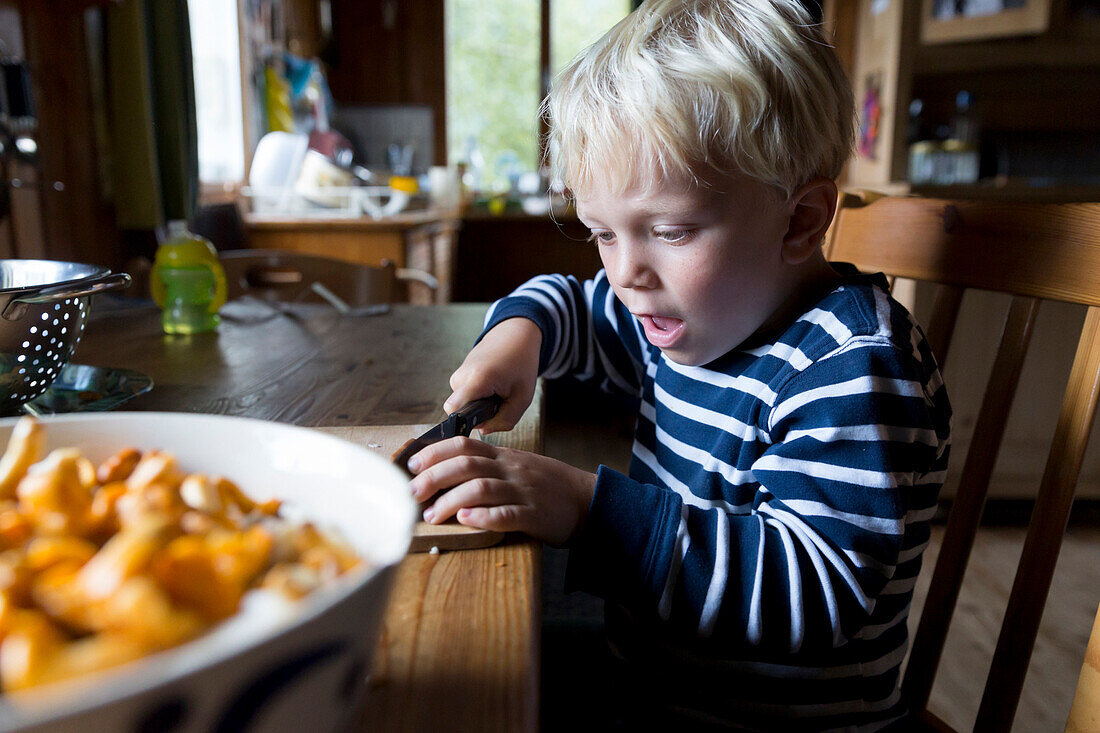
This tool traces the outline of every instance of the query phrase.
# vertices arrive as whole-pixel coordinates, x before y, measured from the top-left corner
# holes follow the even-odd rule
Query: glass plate
[[[112,409],[151,389],[154,383],[149,376],[132,370],[106,368],[75,364],[68,364],[61,371],[57,378],[46,392],[23,406],[23,412],[34,415],[47,415],[87,411],[104,411]]]

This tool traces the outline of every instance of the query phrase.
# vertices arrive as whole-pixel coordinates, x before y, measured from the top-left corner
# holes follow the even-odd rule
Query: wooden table
[[[149,307],[94,313],[74,358],[77,363],[138,370],[153,377],[153,390],[130,401],[122,409],[184,411],[248,416],[308,426],[347,426],[433,423],[443,418],[441,403],[449,395],[448,378],[477,337],[486,308],[482,305],[394,306],[387,315],[342,317],[326,306],[296,305],[285,314],[270,313],[265,306],[233,303],[217,333],[180,338],[161,334],[158,310]],[[362,729],[373,731],[446,731],[535,730],[538,724],[539,545],[523,537],[509,537],[503,544],[480,550],[408,555],[400,566],[370,677]],[[505,440],[519,448],[542,450],[541,398]]]

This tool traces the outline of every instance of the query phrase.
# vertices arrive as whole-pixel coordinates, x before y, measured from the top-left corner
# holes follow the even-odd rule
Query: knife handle
[[[455,419],[456,434],[468,436],[474,428],[495,416],[503,402],[503,398],[495,394],[488,397],[478,399],[466,404],[459,410],[448,416]]]

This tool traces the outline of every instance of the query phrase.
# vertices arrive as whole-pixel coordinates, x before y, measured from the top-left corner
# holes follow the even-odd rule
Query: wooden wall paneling
[[[8,167],[7,174],[11,197],[11,215],[8,227],[13,239],[14,255],[21,258],[41,259],[50,258],[45,243],[41,201],[38,186],[38,172],[34,165],[19,159],[14,159]]]
[[[320,10],[318,0],[284,0],[284,10],[285,18],[287,50],[296,55],[308,59],[317,57],[321,50],[322,38],[321,33]]]
[[[856,49],[856,32],[858,25],[859,0],[824,0],[822,5],[823,11],[823,22],[828,32],[832,37],[836,54],[845,72],[854,85],[854,65]]]
[[[434,164],[444,165],[446,161],[446,127],[444,5],[441,0],[332,0],[333,31],[336,51],[328,73],[330,88],[338,105],[429,105],[433,111],[433,136]]]
[[[328,73],[329,85],[338,104],[367,104],[404,102],[404,94],[399,73],[398,39],[396,24],[396,3],[386,0],[334,0],[332,6],[334,39],[336,44],[336,54]]]
[[[8,166],[4,160],[0,157],[0,185],[3,189],[0,193],[0,258],[12,258],[16,257],[11,190],[7,170]]]
[[[464,218],[459,232],[454,264],[454,280],[452,298],[455,302],[488,302],[504,296],[535,275],[549,273],[571,274],[582,280],[593,277],[602,265],[595,245],[585,241],[590,233],[576,218],[570,218],[558,223],[544,217],[490,216]]]
[[[856,33],[858,26],[859,0],[825,0],[822,4],[822,15],[823,23],[832,39],[837,57],[851,85],[855,90],[855,75]],[[838,177],[838,184],[846,185],[849,179],[849,160]]]
[[[906,129],[911,85],[911,69],[919,28],[919,0],[858,0],[858,22],[852,80],[860,123],[857,133],[856,152],[849,164],[847,184],[860,186],[884,186],[904,179],[907,165]]]
[[[15,253],[11,222],[10,217],[5,217],[0,223],[0,258],[9,259],[16,257]]]
[[[403,37],[401,66],[407,80],[407,103],[430,105],[433,111],[433,165],[446,165],[447,156],[445,73],[445,53],[444,0],[419,0],[412,2],[405,1],[401,6],[414,5],[418,7],[403,10]]]
[[[110,207],[100,188],[101,152],[96,139],[93,112],[92,75],[90,69],[84,13],[100,12],[67,0],[39,0],[20,5],[24,37],[38,115],[39,190],[43,219],[44,249],[49,258],[89,262],[114,267],[121,267],[123,254]]]

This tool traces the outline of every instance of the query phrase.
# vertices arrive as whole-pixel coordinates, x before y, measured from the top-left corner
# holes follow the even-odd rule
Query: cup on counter
[[[454,209],[459,206],[461,195],[461,183],[458,170],[454,168],[442,166],[434,166],[429,169],[428,178],[429,194],[432,207],[440,209]]]

